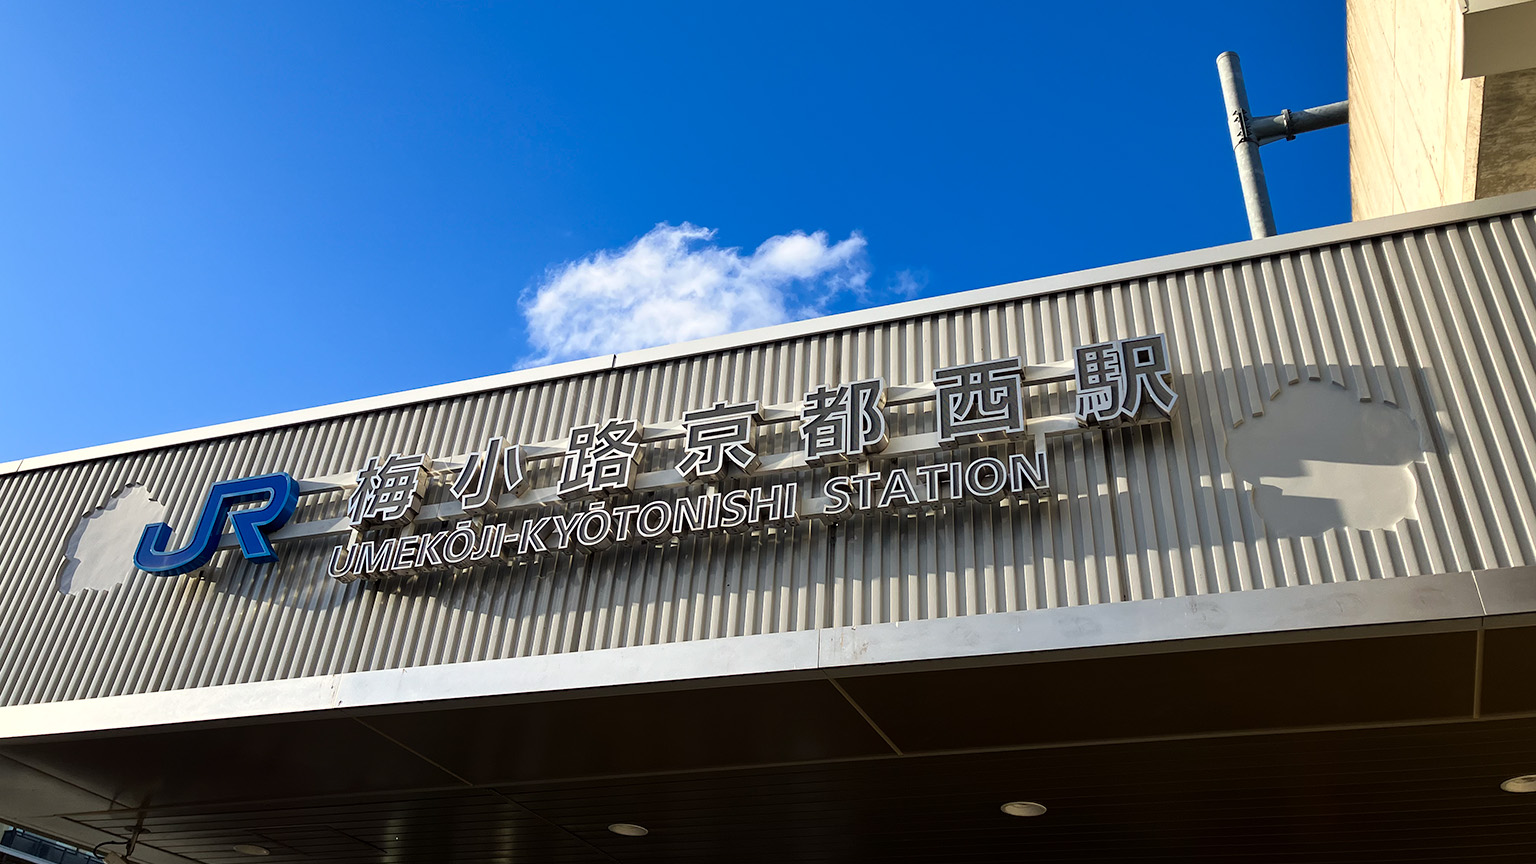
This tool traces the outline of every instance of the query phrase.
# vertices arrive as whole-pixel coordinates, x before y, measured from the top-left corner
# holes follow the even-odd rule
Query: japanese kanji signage
[[[1166,341],[1161,334],[1076,348],[1077,418],[1083,425],[1096,425],[1120,419],[1137,420],[1150,408],[1163,418],[1171,416],[1178,397],[1166,379],[1168,372]]]
[[[813,465],[846,460],[883,450],[888,442],[886,421],[883,411],[885,403],[885,382],[881,379],[868,379],[845,384],[833,390],[823,385],[807,394],[800,417],[800,429],[806,462]]]
[[[811,517],[835,520],[863,511],[943,506],[952,501],[1032,497],[1050,489],[1045,433],[1170,418],[1176,405],[1165,338],[1151,335],[1079,347],[1070,366],[1027,367],[1016,357],[937,369],[930,385],[891,388],[879,377],[815,387],[796,405],[764,407],[759,401],[718,401],[685,413],[679,423],[645,427],[636,419],[612,418],[573,427],[565,440],[526,446],[493,434],[479,450],[451,459],[446,470],[425,452],[371,455],[350,485],[345,522],[351,536],[331,554],[328,573],[342,582],[529,557],[552,552],[597,550],[613,544],[652,543],[688,533],[749,531]],[[1025,387],[1066,380],[1075,382],[1072,414],[1027,418]],[[790,452],[759,452],[761,424],[797,423],[798,448]],[[219,526],[208,526],[201,549],[165,557],[164,570],[178,572],[207,561]],[[890,433],[892,401],[918,412],[906,420],[933,430],[893,438]],[[669,467],[646,464],[657,442],[681,439],[681,451]],[[559,459],[548,486],[534,489],[529,461]],[[801,487],[806,468],[821,468],[815,490]],[[435,482],[449,500],[424,507]],[[150,550],[162,548],[171,529],[159,525]],[[976,442],[1003,445],[969,453],[963,448]],[[144,564],[161,568],[161,560],[144,551]],[[675,495],[646,495],[671,488]]]

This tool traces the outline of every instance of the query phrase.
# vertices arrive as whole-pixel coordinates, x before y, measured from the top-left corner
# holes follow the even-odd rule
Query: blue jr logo
[[[193,571],[205,565],[212,557],[217,549],[226,518],[232,524],[242,552],[247,559],[261,563],[275,562],[277,557],[265,534],[284,526],[296,508],[299,489],[298,483],[285,472],[214,483],[204,505],[193,535],[185,547],[173,552],[165,550],[173,529],[166,523],[157,523],[146,526],[134,555],[134,565],[141,570],[158,575],[175,576]],[[261,507],[230,513],[233,506],[262,500],[266,501]]]

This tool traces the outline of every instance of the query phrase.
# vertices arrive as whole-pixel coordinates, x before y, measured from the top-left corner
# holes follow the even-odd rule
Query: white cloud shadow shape
[[[128,579],[134,572],[134,554],[146,526],[166,519],[167,506],[156,500],[142,484],[131,484],[120,490],[103,505],[80,517],[67,542],[57,583],[58,591],[64,594],[78,594],[86,590],[108,590]]]
[[[530,342],[537,354],[522,365],[526,367],[691,340],[762,327],[823,314],[830,300],[844,291],[863,296],[869,277],[865,238],[857,232],[833,244],[825,232],[796,232],[770,237],[748,255],[736,247],[724,248],[714,245],[715,231],[685,222],[679,225],[659,224],[623,249],[600,251],[582,259],[553,267],[521,300]]]

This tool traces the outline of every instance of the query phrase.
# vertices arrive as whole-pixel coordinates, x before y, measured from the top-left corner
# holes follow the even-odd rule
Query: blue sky
[[[983,286],[1246,239],[1247,234],[1213,60],[1224,49],[1241,53],[1256,114],[1346,98],[1343,3],[1071,4],[996,3],[554,4],[470,3],[0,3],[0,290],[7,375],[0,376],[0,461],[503,372],[529,364]],[[1263,148],[1281,232],[1349,220],[1346,133],[1336,128]]]

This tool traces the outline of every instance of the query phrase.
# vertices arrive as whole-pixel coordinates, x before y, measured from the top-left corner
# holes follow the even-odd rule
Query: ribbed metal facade
[[[845,626],[1533,564],[1536,426],[1536,218],[1524,212],[999,302],[342,417],[0,476],[0,704],[11,705],[348,672]],[[686,536],[659,546],[626,546],[376,584],[336,582],[324,570],[335,537],[280,544],[281,563],[257,567],[226,551],[200,573],[166,579],[137,572],[113,590],[64,595],[56,587],[65,545],[79,518],[131,483],[146,484],[180,530],[193,521],[212,482],[279,470],[301,478],[356,472],[370,455],[422,451],[441,456],[478,450],[489,433],[528,443],[563,438],[572,425],[620,415],[660,424],[719,399],[794,402],[815,386],[881,375],[892,385],[925,383],[944,365],[1017,355],[1033,365],[1068,359],[1077,345],[1156,332],[1167,334],[1181,406],[1173,423],[1064,434],[1050,439],[1053,494],[1029,504],[958,503],[936,512],[863,516],[830,525],[810,519],[772,534]],[[1412,466],[1419,492],[1415,515],[1386,530],[1332,530],[1314,537],[1272,537],[1226,458],[1226,437],[1292,388],[1313,380],[1401,408],[1418,425],[1426,452]],[[1069,383],[1031,388],[1030,415],[1071,412]],[[933,430],[931,403],[892,408],[893,435]],[[343,515],[344,494],[305,497],[295,521]],[[792,423],[766,427],[758,450],[779,453],[799,446]],[[648,468],[675,464],[680,444],[649,446]],[[806,489],[827,475],[818,469],[799,472]]]

